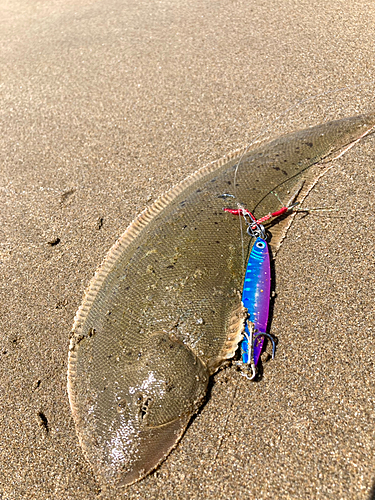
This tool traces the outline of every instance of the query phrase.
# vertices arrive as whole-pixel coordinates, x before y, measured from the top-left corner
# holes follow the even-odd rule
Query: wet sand
[[[309,101],[284,116],[265,134],[271,137],[329,120],[374,109],[375,5],[371,2],[318,1],[252,2],[107,1],[63,0],[31,2],[4,0],[0,6],[0,120],[2,132],[0,139],[0,294],[0,499],[96,499],[101,489],[79,447],[67,398],[66,381],[68,344],[73,318],[91,276],[119,235],[144,207],[194,170],[252,140],[265,125],[300,99],[347,86],[352,87]],[[276,297],[271,332],[279,337],[277,359],[263,364],[263,377],[256,383],[247,383],[233,367],[216,373],[207,403],[192,422],[179,445],[156,472],[119,494],[117,498],[138,499],[220,498],[233,499],[371,499],[375,481],[374,294],[374,237],[375,137],[370,137],[345,155],[318,184],[305,203],[309,206],[334,206],[341,211],[297,217],[276,259]]]

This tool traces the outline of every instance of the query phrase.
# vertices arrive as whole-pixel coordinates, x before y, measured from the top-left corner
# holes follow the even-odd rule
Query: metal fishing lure
[[[254,378],[256,374],[256,368],[262,351],[264,340],[264,336],[270,337],[274,347],[274,341],[266,331],[268,322],[270,301],[271,281],[270,259],[268,246],[264,238],[258,237],[254,244],[248,260],[244,282],[242,297],[242,302],[247,309],[249,316],[245,326],[244,338],[241,343],[241,352],[242,362],[246,367],[250,367],[252,372],[250,379]]]
[[[269,314],[271,287],[271,274],[269,249],[266,240],[266,232],[262,224],[272,218],[278,217],[293,209],[298,204],[294,204],[267,215],[257,220],[252,213],[240,206],[237,210],[229,209],[223,209],[235,215],[242,215],[248,227],[247,232],[249,235],[256,238],[249,257],[246,269],[242,294],[242,303],[246,307],[248,314],[248,318],[245,325],[244,336],[240,346],[241,350],[241,361],[238,365],[242,368],[247,367],[243,371],[244,375],[252,381],[255,377],[257,372],[256,369],[262,350],[264,342],[264,337],[268,337],[271,341],[273,346],[273,358],[275,353],[275,344],[274,340],[267,330]],[[251,370],[250,377],[247,372]]]
[[[242,302],[248,313],[248,317],[245,324],[244,338],[241,342],[241,360],[238,364],[247,378],[253,380],[257,373],[257,366],[263,347],[265,337],[269,338],[273,345],[272,359],[275,354],[275,340],[266,330],[268,325],[271,287],[271,277],[269,249],[266,241],[267,235],[263,223],[271,219],[279,217],[294,209],[300,203],[296,202],[264,216],[257,220],[252,213],[239,204],[237,209],[231,209],[225,208],[224,211],[244,217],[249,236],[256,238],[249,256],[244,281],[242,295]],[[320,207],[312,209],[296,209],[297,211],[308,212],[312,210],[331,210],[331,208]],[[251,376],[247,375],[251,368]]]

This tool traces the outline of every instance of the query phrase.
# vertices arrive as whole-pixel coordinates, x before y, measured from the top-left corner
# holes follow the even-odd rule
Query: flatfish
[[[75,319],[69,352],[68,383],[69,398],[79,440],[86,457],[103,487],[115,488],[135,482],[157,467],[165,458],[181,437],[193,414],[198,410],[204,399],[209,378],[225,361],[233,357],[242,338],[247,312],[240,299],[245,271],[242,254],[240,226],[236,220],[222,210],[229,205],[227,194],[236,195],[236,200],[258,217],[280,208],[279,200],[270,191],[276,191],[283,204],[287,204],[292,193],[299,189],[298,199],[302,200],[316,180],[328,168],[326,158],[372,130],[375,124],[375,113],[330,122],[282,137],[256,149],[237,151],[201,169],[161,197],[135,219],[111,249],[90,283]],[[278,247],[291,220],[286,217],[273,227],[270,246],[273,251]]]

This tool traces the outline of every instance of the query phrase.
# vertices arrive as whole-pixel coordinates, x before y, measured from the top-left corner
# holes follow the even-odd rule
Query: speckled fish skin
[[[254,324],[255,333],[263,333],[267,332],[267,328],[269,313],[271,282],[270,255],[267,243],[261,238],[257,238],[253,246],[248,261],[244,281],[242,296],[242,301],[247,310],[249,316],[248,320]],[[264,337],[257,337],[254,344],[253,358],[255,366],[257,365],[260,357],[264,341]],[[244,364],[248,364],[248,342],[245,338],[241,343],[242,359]],[[249,334],[247,326],[246,327],[247,333]]]
[[[135,482],[152,470],[166,457],[182,435],[191,417],[198,409],[204,398],[209,377],[227,359],[233,356],[242,336],[246,313],[241,305],[241,294],[244,272],[239,224],[223,210],[229,201],[218,196],[230,192],[258,217],[281,207],[271,190],[276,190],[283,203],[287,203],[291,192],[303,181],[305,194],[322,170],[309,168],[334,151],[358,138],[375,123],[374,113],[328,123],[283,137],[243,155],[238,173],[235,194],[233,183],[236,164],[244,151],[237,152],[200,170],[162,197],[134,221],[110,251],[91,282],[75,319],[69,354],[68,393],[78,436],[84,452],[103,488],[115,488]],[[277,246],[279,239],[274,226],[271,245]],[[280,236],[289,222],[285,220],[280,223]]]

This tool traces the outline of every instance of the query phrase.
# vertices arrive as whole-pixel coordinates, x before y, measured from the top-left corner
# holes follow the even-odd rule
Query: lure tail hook
[[[275,357],[276,349],[276,343],[274,338],[271,334],[264,332],[259,332],[261,333],[254,334],[254,339],[258,337],[266,337],[271,341],[272,345],[272,359],[276,358]]]
[[[245,366],[251,369],[252,373],[250,377],[243,369],[241,374],[249,380],[254,380],[257,374],[257,368],[254,361],[254,354],[255,340],[259,337],[267,337],[271,341],[272,345],[272,359],[276,358],[275,357],[276,349],[276,344],[275,340],[272,335],[266,332],[262,332],[254,333],[254,324],[247,319],[247,327],[249,334],[245,329],[244,336],[248,345],[248,361]],[[244,367],[244,363],[240,362],[237,364],[242,368]]]

